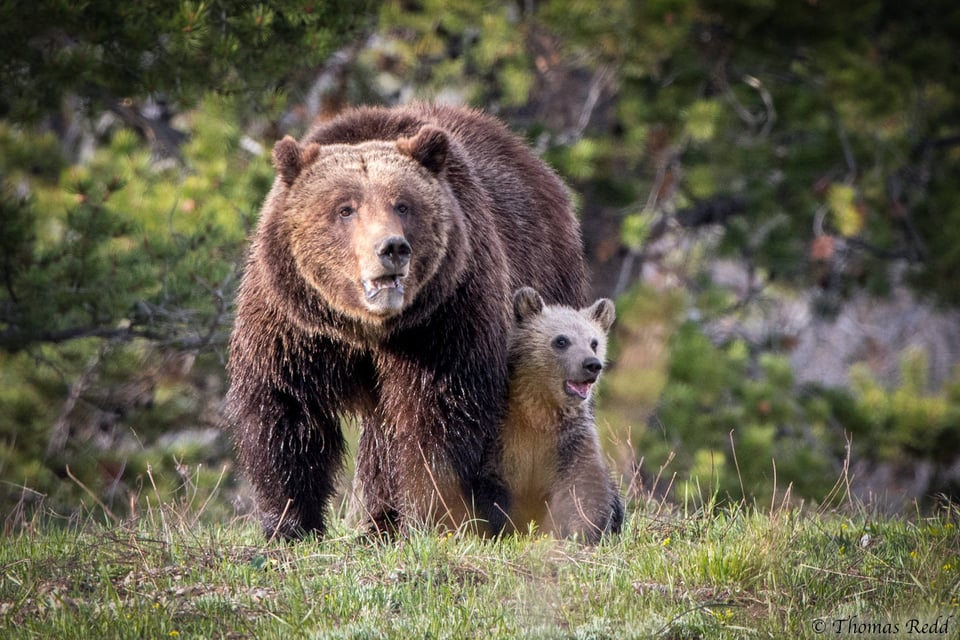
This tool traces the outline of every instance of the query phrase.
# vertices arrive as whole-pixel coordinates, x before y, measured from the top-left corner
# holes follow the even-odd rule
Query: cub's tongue
[[[583,399],[588,397],[592,383],[588,382],[576,382],[568,379],[565,386],[568,394],[577,396]]]

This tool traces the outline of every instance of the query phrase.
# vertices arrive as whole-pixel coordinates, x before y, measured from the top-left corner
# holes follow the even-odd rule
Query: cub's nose
[[[601,372],[603,366],[602,362],[598,358],[594,357],[590,357],[585,359],[582,363],[582,368],[592,374],[597,375]]]
[[[375,247],[375,251],[380,260],[381,264],[388,269],[401,269],[409,263],[412,249],[406,239],[401,236],[390,236],[381,240]]]

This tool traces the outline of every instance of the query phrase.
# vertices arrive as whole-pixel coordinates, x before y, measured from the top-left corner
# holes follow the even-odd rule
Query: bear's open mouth
[[[568,395],[578,397],[584,400],[588,398],[593,383],[589,381],[579,382],[571,380],[565,380],[565,390]]]
[[[367,299],[373,299],[386,290],[391,290],[403,295],[404,291],[401,274],[392,274],[368,280],[363,280],[362,283]]]

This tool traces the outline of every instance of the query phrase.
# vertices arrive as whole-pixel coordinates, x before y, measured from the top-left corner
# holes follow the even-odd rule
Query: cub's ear
[[[528,287],[524,287],[517,290],[514,295],[513,302],[515,320],[518,322],[524,322],[538,315],[542,312],[544,305],[543,300],[535,289]]]
[[[438,174],[442,171],[445,165],[449,149],[449,142],[446,134],[442,129],[429,125],[424,125],[415,136],[408,138],[402,138],[397,141],[397,147],[400,152],[411,157],[433,173]]]
[[[276,143],[273,149],[273,162],[276,169],[283,182],[288,186],[292,185],[303,169],[315,159],[320,151],[317,144],[311,144],[302,149],[295,139],[288,135]]]
[[[581,310],[582,313],[592,320],[597,322],[601,326],[606,333],[613,324],[616,316],[614,303],[609,299],[605,298],[601,298],[588,307]]]

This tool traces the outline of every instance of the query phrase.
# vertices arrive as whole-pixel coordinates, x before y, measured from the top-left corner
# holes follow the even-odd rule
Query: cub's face
[[[587,400],[602,371],[605,361],[608,332],[615,318],[614,304],[608,299],[601,299],[582,309],[544,304],[536,290],[526,287],[517,291],[514,298],[515,324],[511,339],[511,359],[516,377],[520,378],[527,387],[524,391],[546,397],[558,406],[575,406]]]
[[[401,314],[436,273],[446,253],[447,244],[455,225],[456,204],[447,197],[441,182],[448,142],[442,131],[426,126],[416,137],[395,142],[377,141],[354,145],[300,146],[291,138],[286,138],[275,146],[274,158],[282,184],[286,186],[283,212],[285,229],[298,274],[335,310],[362,321],[377,322]]]

